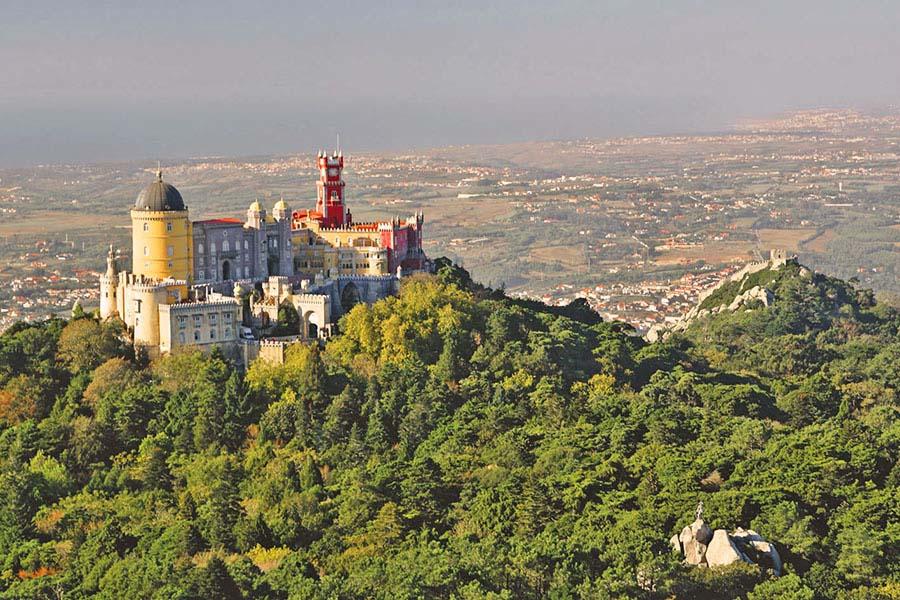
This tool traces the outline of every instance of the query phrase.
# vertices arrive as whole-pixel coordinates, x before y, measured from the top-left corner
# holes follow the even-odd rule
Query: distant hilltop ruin
[[[679,321],[670,327],[659,325],[652,327],[646,335],[646,339],[651,342],[664,339],[673,332],[684,331],[693,322],[706,316],[725,311],[733,312],[751,305],[769,306],[774,299],[773,293],[764,286],[775,276],[773,275],[788,265],[799,265],[797,256],[790,254],[784,249],[772,249],[768,260],[750,262],[733,274],[699,295],[697,304]],[[811,276],[812,272],[801,266],[800,271],[801,276]]]

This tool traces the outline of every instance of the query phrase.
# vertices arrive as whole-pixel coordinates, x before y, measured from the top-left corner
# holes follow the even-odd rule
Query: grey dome
[[[155,211],[181,211],[186,210],[186,208],[181,195],[175,187],[163,181],[161,171],[157,171],[157,180],[152,183],[139,194],[134,205],[135,209]]]

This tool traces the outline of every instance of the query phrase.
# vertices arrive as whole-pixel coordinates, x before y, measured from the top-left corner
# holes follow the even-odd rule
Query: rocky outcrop
[[[738,528],[730,534],[724,529],[711,530],[702,518],[702,502],[698,507],[694,522],[683,528],[680,534],[673,535],[669,541],[674,551],[681,554],[686,564],[698,566],[720,567],[740,562],[758,565],[760,568],[770,570],[776,575],[781,575],[782,565],[780,557],[774,545],[764,539],[755,531]]]
[[[768,307],[774,299],[774,294],[769,290],[760,286],[754,286],[754,287],[740,294],[728,305],[727,310],[731,311],[735,311],[753,301],[757,301],[761,302],[763,306]]]

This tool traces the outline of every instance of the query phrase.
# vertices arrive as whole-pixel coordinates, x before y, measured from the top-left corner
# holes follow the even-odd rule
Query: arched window
[[[144,256],[148,256],[149,254],[149,247],[145,246],[143,249],[143,252]]]
[[[198,254],[204,254],[204,245],[203,243],[199,243],[198,246]]]

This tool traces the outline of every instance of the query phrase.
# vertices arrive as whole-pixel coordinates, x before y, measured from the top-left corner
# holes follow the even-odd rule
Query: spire
[[[157,170],[157,180],[161,182],[162,180],[162,176],[161,165],[160,161],[158,161]]]

